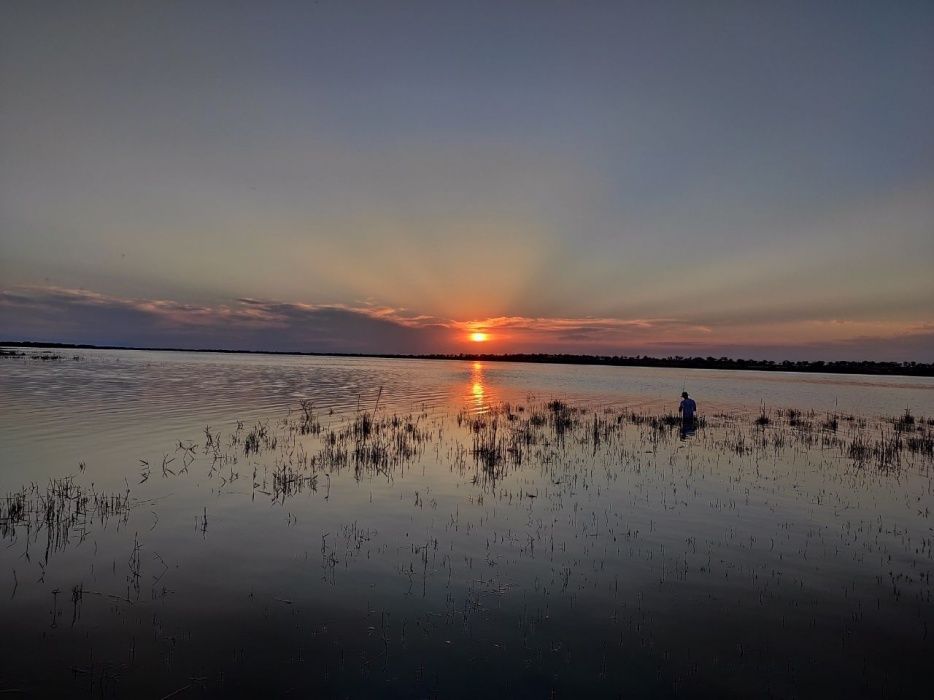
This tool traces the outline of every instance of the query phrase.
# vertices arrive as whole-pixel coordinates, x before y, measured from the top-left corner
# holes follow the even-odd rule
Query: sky
[[[315,2],[10,2],[3,4],[0,43],[0,338],[139,346],[330,352],[565,352],[595,354],[708,355],[775,359],[934,360],[934,2],[676,2],[319,0]]]

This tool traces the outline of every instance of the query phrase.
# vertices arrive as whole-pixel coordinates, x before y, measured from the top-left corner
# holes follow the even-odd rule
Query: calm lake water
[[[917,695],[928,686],[926,667],[934,649],[934,535],[931,445],[934,379],[460,362],[81,350],[77,359],[0,358],[0,689],[51,695],[178,697],[203,695],[458,696],[776,695],[787,696]],[[668,422],[683,387],[697,399],[703,422],[686,435]]]

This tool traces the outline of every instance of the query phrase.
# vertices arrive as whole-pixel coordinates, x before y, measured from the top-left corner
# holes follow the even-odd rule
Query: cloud
[[[290,351],[415,353],[430,352],[443,345],[449,330],[422,317],[407,316],[404,312],[384,307],[300,304],[242,298],[231,303],[214,306],[196,305],[156,299],[126,299],[84,290],[49,288],[25,288],[0,291],[0,327],[5,338],[131,346]]]
[[[368,303],[355,305],[301,303],[243,297],[215,305],[183,303],[176,300],[123,298],[86,290],[49,287],[19,287],[0,291],[0,339],[166,348],[410,354],[473,352],[529,352],[603,354],[704,355],[782,359],[861,359],[930,361],[934,354],[934,324],[926,322],[909,325],[884,321],[852,322],[835,319],[753,324],[699,324],[691,320],[667,317],[622,319],[601,317],[565,318],[506,316],[472,320],[442,319],[406,309]],[[479,330],[488,333],[492,340],[482,346],[466,342],[468,333]]]

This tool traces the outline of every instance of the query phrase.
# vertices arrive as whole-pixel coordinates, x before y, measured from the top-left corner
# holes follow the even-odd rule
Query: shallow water
[[[80,350],[78,362],[2,358],[0,369],[0,494],[10,493],[3,511],[0,604],[0,689],[161,697],[180,689],[189,694],[316,693],[329,695],[464,696],[482,692],[525,696],[635,693],[821,695],[912,693],[926,683],[924,668],[934,646],[932,479],[930,454],[905,446],[880,457],[870,447],[893,439],[896,415],[934,416],[934,379],[487,363]],[[683,386],[696,397],[705,423],[691,436],[646,419],[673,410]],[[931,426],[917,419],[903,437],[928,435]],[[753,424],[763,405],[771,422],[762,428]],[[840,414],[836,431],[820,426],[830,414]],[[10,516],[10,503],[21,503],[26,512]]]

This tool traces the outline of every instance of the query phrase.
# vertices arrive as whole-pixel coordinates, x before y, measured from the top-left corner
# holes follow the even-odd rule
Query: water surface
[[[820,695],[915,693],[933,647],[931,457],[906,443],[929,434],[934,401],[933,379],[463,362],[78,350],[80,360],[3,359],[0,369],[0,493],[6,494],[0,570],[7,592],[1,597],[0,690],[102,695],[309,693],[343,696],[466,696],[480,692],[524,696],[638,693]],[[697,399],[705,422],[689,436],[652,418],[673,410],[683,387]],[[887,420],[907,410],[915,417],[910,428]],[[10,504],[22,504],[29,513],[9,514]],[[896,452],[879,451],[896,436]],[[753,423],[763,409],[769,424]]]

